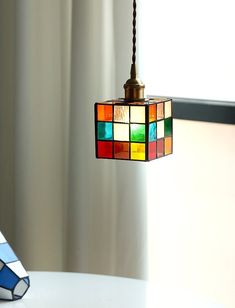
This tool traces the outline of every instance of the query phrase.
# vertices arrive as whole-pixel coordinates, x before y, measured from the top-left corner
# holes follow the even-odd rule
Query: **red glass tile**
[[[157,156],[158,158],[164,156],[164,141],[165,140],[161,139],[157,141]]]
[[[156,142],[152,142],[150,143],[149,144],[149,160],[152,160],[156,159],[157,146]]]
[[[98,121],[110,121],[108,122],[112,121],[113,117],[113,110],[111,105],[97,105],[97,117]]]
[[[98,141],[97,144],[97,158],[113,158],[113,142]]]
[[[129,143],[127,142],[115,142],[114,145],[114,158],[121,159],[129,159]]]

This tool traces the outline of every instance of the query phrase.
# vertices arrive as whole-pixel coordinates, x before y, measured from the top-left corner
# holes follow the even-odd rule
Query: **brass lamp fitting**
[[[144,90],[145,86],[142,81],[138,78],[137,79],[136,65],[134,64],[132,64],[131,69],[131,78],[128,80],[127,81],[124,86],[125,92],[125,98],[127,101],[144,100]]]

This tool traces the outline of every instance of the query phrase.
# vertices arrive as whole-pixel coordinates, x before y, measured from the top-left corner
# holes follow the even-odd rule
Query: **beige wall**
[[[150,280],[159,282],[163,285],[191,288],[197,293],[215,299],[229,307],[235,307],[235,175],[235,125],[229,125],[178,120],[174,120],[174,155],[151,163],[148,167],[148,230],[149,276]]]
[[[14,56],[15,40],[14,0],[0,0],[0,69],[1,67],[0,76],[0,230],[7,234],[10,242],[13,238],[13,234],[11,226],[13,222],[13,215],[14,211],[13,207],[14,201],[14,143],[14,99],[15,95],[14,90],[15,79],[14,68],[15,60]]]

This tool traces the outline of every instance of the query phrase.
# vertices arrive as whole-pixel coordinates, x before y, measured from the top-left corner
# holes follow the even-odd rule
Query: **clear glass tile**
[[[162,103],[158,103],[157,106],[157,120],[160,120],[164,118],[164,104]]]
[[[114,121],[117,122],[129,123],[129,106],[114,106]]]
[[[171,101],[167,101],[166,103],[165,101],[165,118],[167,118],[172,117],[172,106]]]
[[[134,123],[145,123],[146,121],[145,115],[146,109],[144,106],[132,106],[130,107],[131,109],[131,122]]]
[[[117,141],[129,141],[129,125],[127,124],[122,124],[114,123],[114,140]]]
[[[164,137],[164,120],[157,122],[157,139],[160,139]]]

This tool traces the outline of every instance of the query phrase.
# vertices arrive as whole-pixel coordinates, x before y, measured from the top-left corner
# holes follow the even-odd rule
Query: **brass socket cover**
[[[144,91],[145,85],[136,79],[129,79],[124,86],[125,92],[125,99],[128,100],[139,100],[144,99]]]
[[[125,99],[128,100],[132,101],[135,100],[140,100],[144,99],[144,90],[145,86],[141,80],[137,78],[136,68],[135,64],[132,64],[131,71],[131,78],[128,80],[127,81],[124,86],[125,92]]]

